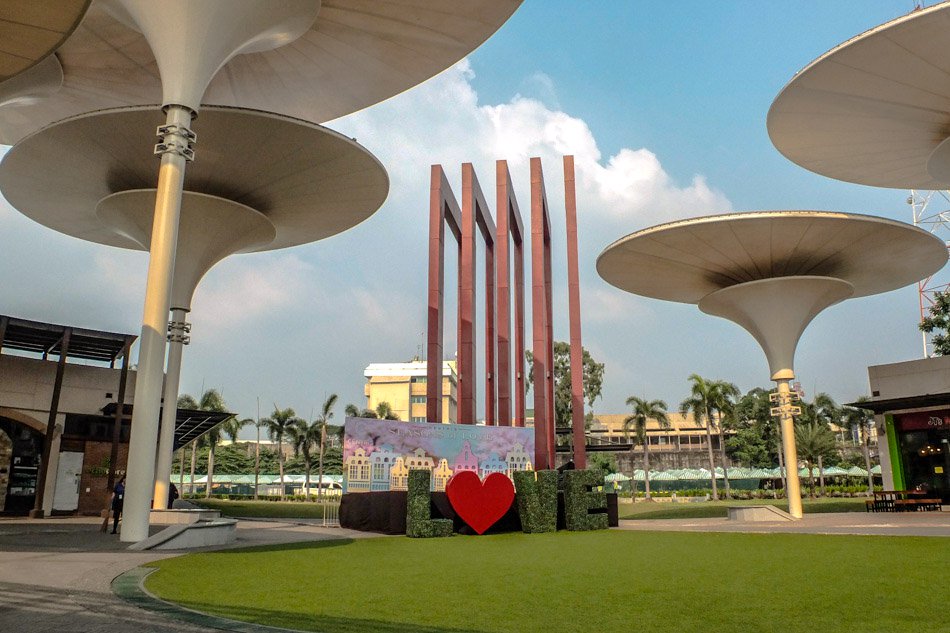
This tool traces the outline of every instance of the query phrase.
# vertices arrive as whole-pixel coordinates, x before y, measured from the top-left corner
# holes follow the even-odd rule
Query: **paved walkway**
[[[950,536],[950,512],[887,513],[832,513],[806,514],[800,521],[775,521],[761,522],[733,521],[723,518],[653,520],[620,520],[620,529],[628,530],[768,533],[777,532],[819,534],[836,534],[902,536]]]
[[[205,632],[219,630],[166,618],[114,596],[111,581],[121,574],[148,562],[182,554],[182,551],[132,552],[114,535],[98,532],[102,519],[79,517],[34,520],[24,519],[0,519],[0,632],[23,633],[97,633],[133,631],[139,633]],[[364,537],[368,534],[335,528],[324,528],[298,523],[270,521],[238,521],[236,542],[226,547],[243,547],[339,538]]]

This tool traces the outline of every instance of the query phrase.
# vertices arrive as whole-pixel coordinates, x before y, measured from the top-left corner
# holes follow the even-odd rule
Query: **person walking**
[[[179,492],[175,484],[170,482],[168,493],[168,500],[167,509],[173,509],[175,500],[179,499]]]
[[[113,526],[111,534],[116,534],[123,507],[125,487],[125,476],[123,475],[119,481],[115,485],[112,497]]]

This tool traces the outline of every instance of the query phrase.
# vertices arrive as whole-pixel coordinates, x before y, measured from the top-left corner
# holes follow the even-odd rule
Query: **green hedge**
[[[517,492],[516,498],[522,527],[524,533],[556,532],[557,522],[558,472],[547,470],[538,472],[528,471],[517,471],[513,473],[514,481]]]
[[[563,471],[565,518],[566,529],[573,531],[608,529],[608,523],[606,494],[603,488],[604,480],[604,473],[598,469]],[[598,511],[591,514],[591,510]]]
[[[446,519],[431,519],[430,483],[430,472],[426,470],[410,470],[408,478],[407,509],[407,536],[414,538],[427,538],[451,536],[453,531],[453,521]]]

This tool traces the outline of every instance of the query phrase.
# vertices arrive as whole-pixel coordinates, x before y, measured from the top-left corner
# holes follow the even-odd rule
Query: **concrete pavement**
[[[840,534],[894,536],[950,536],[950,512],[876,513],[851,512],[847,513],[830,513],[808,514],[798,521],[773,521],[763,522],[733,521],[723,518],[650,520],[620,520],[620,528],[625,530],[772,533]]]
[[[71,517],[33,520],[22,518],[0,520],[0,631],[22,633],[98,633],[134,631],[138,633],[192,633],[219,630],[168,618],[149,610],[143,609],[115,596],[111,586],[112,580],[121,574],[148,562],[187,553],[182,551],[132,552],[114,535],[99,532],[100,518]],[[238,521],[236,542],[228,548],[341,538],[364,537],[369,535],[336,528],[324,528],[305,524],[275,521]]]

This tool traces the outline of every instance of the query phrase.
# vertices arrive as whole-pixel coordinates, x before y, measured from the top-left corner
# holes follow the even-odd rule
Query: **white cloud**
[[[186,357],[182,392],[196,392],[201,384],[221,386],[232,408],[245,415],[254,410],[254,397],[307,411],[328,392],[338,392],[342,402],[362,403],[362,370],[368,363],[405,360],[417,352],[426,316],[426,254],[429,164],[442,163],[458,196],[461,162],[474,162],[485,195],[493,202],[495,159],[508,159],[526,225],[529,221],[528,158],[539,155],[543,161],[554,229],[556,285],[562,285],[564,252],[561,155],[574,154],[577,169],[582,293],[593,336],[628,326],[644,305],[602,284],[592,265],[602,247],[629,231],[682,214],[697,215],[731,209],[728,199],[698,176],[681,186],[666,172],[657,156],[646,148],[624,148],[605,158],[587,122],[557,109],[556,86],[541,72],[525,80],[539,98],[515,95],[508,103],[480,104],[469,62],[463,61],[432,80],[392,100],[333,123],[331,127],[356,138],[380,159],[391,175],[391,195],[385,206],[365,224],[323,242],[282,252],[242,256],[226,260],[209,273],[196,292],[193,309],[194,341]],[[18,257],[24,281],[5,285],[5,311],[37,319],[55,319],[137,332],[145,277],[144,257],[54,236],[46,229],[0,210],[5,232],[0,238],[0,269]],[[610,349],[612,359],[628,357],[623,343],[597,338],[588,345],[594,349]],[[48,244],[66,242],[70,256],[50,257]],[[567,323],[558,309],[556,336],[566,337]],[[69,270],[82,272],[80,282],[59,280]],[[56,310],[50,298],[70,288]],[[447,323],[447,343],[454,328]]]

